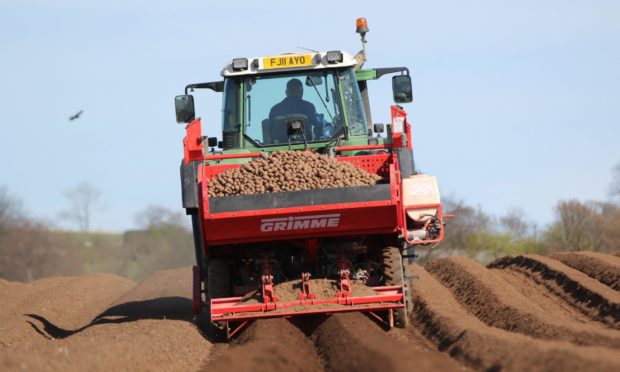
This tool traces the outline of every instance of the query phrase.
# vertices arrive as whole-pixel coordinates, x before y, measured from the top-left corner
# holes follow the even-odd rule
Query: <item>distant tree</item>
[[[482,211],[480,207],[474,207],[467,204],[464,200],[451,197],[444,197],[442,201],[444,211],[454,215],[453,219],[448,220],[446,227],[446,237],[443,245],[448,246],[450,250],[461,249],[467,249],[466,243],[469,236],[483,230],[490,229],[491,218]]]
[[[600,202],[596,204],[600,216],[598,220],[601,226],[602,234],[603,246],[602,250],[608,252],[620,250],[620,203]]]
[[[93,210],[99,201],[101,196],[100,190],[87,182],[81,182],[74,187],[69,189],[64,192],[65,197],[69,203],[69,208],[61,213],[61,218],[67,220],[76,224],[81,231],[85,232],[90,230],[91,219]]]
[[[143,210],[135,214],[135,222],[138,227],[144,229],[160,229],[168,227],[179,227],[185,229],[187,228],[186,222],[187,220],[185,215],[178,211],[173,211],[165,207],[153,205],[149,205]]]
[[[529,253],[546,254],[546,248],[536,235],[536,225],[528,220],[525,214],[521,209],[514,208],[505,215],[499,218],[488,215],[481,208],[469,205],[461,199],[450,197],[444,197],[442,201],[444,213],[454,214],[454,218],[447,220],[444,240],[435,248],[424,252],[425,246],[419,249],[422,254],[421,260],[423,263],[435,257],[452,255],[456,254],[465,255],[481,261],[486,261],[503,255]]]
[[[560,201],[555,208],[556,219],[548,229],[545,240],[552,250],[556,251],[563,250],[571,251],[580,250],[590,250],[597,251],[601,250],[603,241],[601,221],[601,216],[598,212],[596,205],[585,203],[575,200],[569,200],[567,201]]]
[[[10,195],[5,186],[0,188],[0,278],[23,281],[30,281],[47,276],[56,275],[69,275],[81,273],[83,268],[83,264],[75,246],[68,240],[49,230],[44,223],[34,220],[22,211],[21,202],[18,198]]]
[[[502,226],[513,238],[518,239],[522,239],[528,237],[531,233],[534,228],[533,224],[526,220],[526,215],[524,211],[518,208],[512,208],[506,215],[500,217],[499,221]]]
[[[613,176],[612,183],[610,188],[610,192],[612,196],[619,197],[620,199],[620,163],[619,163],[613,168],[612,173],[612,178]]]
[[[0,186],[0,232],[4,231],[10,227],[16,224],[17,220],[21,218],[22,214],[21,207],[21,201],[15,197],[9,194],[8,189],[4,186]]]
[[[610,252],[619,250],[620,244],[620,203],[616,201],[601,201],[581,202],[573,200],[559,202],[556,207],[556,219],[545,232],[544,243],[552,250],[586,250]],[[620,198],[620,162],[612,170],[612,182],[610,186],[610,196]]]
[[[473,256],[477,254],[478,246],[470,244],[472,237],[481,232],[489,229],[491,218],[483,212],[480,208],[469,205],[463,200],[452,196],[444,196],[442,199],[443,211],[447,214],[453,214],[454,218],[447,220],[445,228],[445,235],[444,239],[437,247],[433,246],[426,247],[422,246],[418,246],[418,251],[421,255],[421,263],[424,263],[436,257],[443,256],[448,256],[456,254],[465,254]]]
[[[0,277],[8,279],[26,282],[49,276],[62,275],[75,275],[83,272],[83,262],[79,252],[79,248],[69,239],[51,231],[42,223],[24,218],[15,226],[0,234]]]
[[[187,218],[183,213],[160,206],[151,205],[135,214],[135,223],[141,229],[125,232],[123,242],[123,251],[127,257],[123,260],[125,275],[135,279],[140,280],[155,271],[191,265],[194,263],[195,257],[193,246],[193,237],[186,224]]]

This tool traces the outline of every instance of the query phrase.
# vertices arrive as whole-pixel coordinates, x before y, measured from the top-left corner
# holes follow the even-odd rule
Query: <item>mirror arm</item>
[[[375,70],[376,74],[375,79],[379,79],[382,76],[388,74],[400,72],[405,72],[406,75],[410,75],[409,70],[407,67],[393,67],[389,68],[376,68]]]
[[[190,89],[192,90],[195,89],[210,89],[214,91],[215,92],[222,92],[224,87],[224,82],[222,81],[218,81],[214,82],[200,83],[190,84],[185,87],[185,94],[187,95]]]

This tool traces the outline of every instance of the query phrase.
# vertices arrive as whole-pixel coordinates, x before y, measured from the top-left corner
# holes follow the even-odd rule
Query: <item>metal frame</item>
[[[394,309],[405,307],[403,290],[403,286],[385,286],[381,287],[369,287],[379,294],[367,296],[337,296],[331,299],[318,299],[301,296],[299,300],[287,302],[269,301],[253,304],[242,304],[243,297],[217,298],[210,301],[211,312],[210,317],[211,322],[218,324],[226,330],[227,338],[232,338],[253,321],[259,319],[308,315],[326,315],[335,313],[354,312],[364,312],[369,314],[373,319],[390,328],[394,326]],[[330,304],[343,307],[338,307],[326,309],[312,309],[312,307],[326,304]],[[298,306],[306,306],[307,310],[284,311],[288,308],[292,308]],[[379,315],[382,311],[386,313],[386,318]]]
[[[236,297],[211,299],[211,318],[212,322],[227,321],[238,321],[252,319],[258,319],[278,317],[287,317],[295,315],[303,315],[332,313],[356,311],[375,311],[392,309],[404,307],[403,286],[385,286],[383,287],[369,287],[379,294],[368,296],[337,297],[330,299],[316,299],[298,300],[287,302],[268,302],[249,304],[242,304],[243,297]],[[296,306],[311,306],[330,304],[344,306],[340,308],[296,311],[279,311]]]

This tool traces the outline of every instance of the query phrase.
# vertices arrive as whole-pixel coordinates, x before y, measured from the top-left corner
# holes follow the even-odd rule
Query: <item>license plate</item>
[[[268,57],[263,58],[263,69],[275,69],[297,67],[304,67],[313,65],[313,54],[293,54],[289,55],[283,55]]]

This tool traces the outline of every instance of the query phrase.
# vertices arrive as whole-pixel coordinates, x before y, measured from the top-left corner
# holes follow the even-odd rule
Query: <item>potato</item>
[[[249,195],[270,192],[305,190],[368,185],[376,184],[382,178],[375,174],[370,174],[359,168],[347,162],[340,162],[332,158],[305,151],[277,151],[249,162],[238,168],[226,171],[209,180],[208,189],[208,197],[235,195]]]

